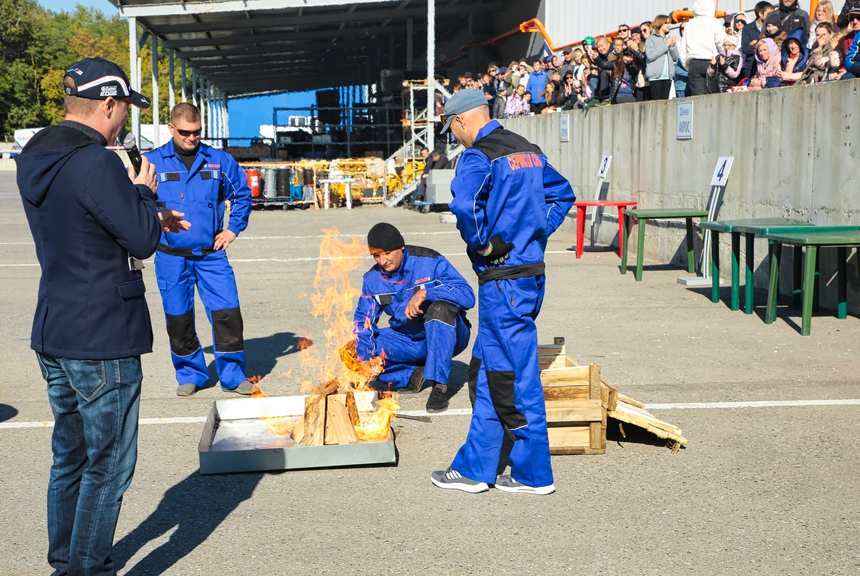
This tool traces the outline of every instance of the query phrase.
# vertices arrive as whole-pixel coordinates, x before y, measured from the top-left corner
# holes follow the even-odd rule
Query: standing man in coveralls
[[[361,296],[354,316],[356,353],[359,360],[385,369],[378,377],[379,382],[400,393],[417,393],[426,384],[432,388],[425,408],[429,412],[442,412],[448,408],[447,385],[453,358],[467,347],[470,336],[470,326],[466,318],[466,311],[475,305],[475,297],[471,286],[444,256],[433,250],[418,246],[406,246],[398,229],[389,223],[378,223],[368,232],[367,243],[376,263],[364,276]],[[383,312],[389,316],[388,328],[379,329],[378,322]]]
[[[159,184],[159,200],[168,207],[181,211],[192,225],[190,232],[180,235],[162,235],[155,261],[155,272],[162,298],[174,367],[178,384],[177,395],[183,397],[191,396],[204,386],[209,377],[203,351],[195,330],[194,289],[196,285],[212,327],[216,369],[223,390],[249,396],[255,385],[246,378],[242,317],[234,275],[225,251],[247,225],[251,207],[251,193],[245,176],[234,159],[228,154],[201,143],[201,123],[199,110],[190,103],[179,103],[171,112],[169,128],[173,139],[147,156],[156,167]],[[231,202],[229,224],[224,228],[225,199]]]
[[[446,103],[443,132],[450,129],[455,138],[467,148],[460,158],[452,185],[453,200],[450,205],[479,281],[479,326],[470,367],[470,391],[474,399],[473,414],[467,438],[448,470],[432,472],[431,479],[435,486],[475,493],[486,491],[492,483],[502,491],[548,495],[555,490],[551,466],[545,405],[538,364],[536,318],[541,308],[545,285],[544,253],[548,237],[560,226],[576,198],[570,185],[549,163],[538,146],[505,129],[495,120],[490,121],[490,111],[481,90],[462,90]],[[511,474],[497,476],[504,436],[514,441],[510,454]]]

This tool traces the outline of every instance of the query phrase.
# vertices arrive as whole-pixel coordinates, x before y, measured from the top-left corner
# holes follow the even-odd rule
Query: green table
[[[838,251],[837,264],[838,280],[837,284],[838,296],[837,317],[844,320],[847,316],[847,288],[846,269],[847,247],[860,247],[860,227],[818,227],[816,228],[805,228],[791,232],[772,232],[764,236],[773,243],[768,291],[766,323],[772,323],[776,316],[776,309],[780,259],[782,245],[787,244],[801,249],[806,247],[806,258],[804,264],[802,294],[802,317],[801,334],[805,336],[811,333],[811,316],[815,291],[814,286],[816,279],[817,255],[818,249],[822,247],[836,247]],[[795,261],[795,268],[799,268],[799,261]],[[833,228],[843,228],[843,230],[833,230]],[[844,228],[853,228],[853,230],[845,230]]]
[[[636,209],[625,211],[625,237],[622,256],[621,273],[626,275],[627,265],[627,257],[629,242],[630,219],[638,220],[637,266],[635,276],[635,281],[641,281],[642,275],[645,232],[645,221],[652,219],[669,219],[684,218],[686,222],[686,236],[688,256],[688,269],[689,273],[695,273],[695,262],[693,228],[692,218],[703,218],[708,216],[708,210],[680,209]]]
[[[753,218],[699,223],[700,228],[711,231],[711,254],[712,302],[719,302],[719,282],[720,278],[719,249],[719,233],[732,233],[731,310],[739,310],[739,273],[740,251],[740,235],[744,234],[746,242],[745,293],[745,313],[753,314],[754,271],[754,237],[762,234],[762,230],[766,230],[776,226],[788,228],[796,226],[814,226],[804,221],[785,218]]]

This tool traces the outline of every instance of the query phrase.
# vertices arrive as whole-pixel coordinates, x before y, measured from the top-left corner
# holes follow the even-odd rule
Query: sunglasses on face
[[[860,20],[860,15],[851,15],[847,18],[849,18],[849,22],[850,21]]]
[[[184,130],[174,127],[174,131],[175,129],[181,137],[186,138],[193,136],[199,137],[202,133],[202,129],[192,130]]]
[[[617,31],[621,32],[627,32],[631,29],[627,28],[622,28]]]

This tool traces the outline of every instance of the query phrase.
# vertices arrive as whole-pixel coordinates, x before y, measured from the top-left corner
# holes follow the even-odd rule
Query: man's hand
[[[417,291],[410,300],[405,310],[405,314],[408,319],[413,319],[425,313],[420,308],[426,298],[426,289],[422,289]]]
[[[139,174],[135,174],[134,168],[130,166],[127,171],[130,180],[136,185],[141,184],[146,186],[154,192],[156,192],[158,184],[156,177],[156,170],[154,165],[149,162],[146,156],[142,156],[141,169]]]
[[[514,248],[513,244],[505,242],[498,234],[490,239],[490,243],[487,248],[478,251],[479,254],[488,260],[491,265],[500,265],[508,260],[510,251]]]
[[[231,231],[227,229],[222,231],[218,234],[216,236],[214,240],[213,247],[214,250],[226,250],[229,245],[236,239],[236,234]]]
[[[190,229],[191,223],[183,219],[184,213],[175,210],[167,209],[162,209],[157,212],[162,228],[166,232],[171,232],[175,233]]]
[[[678,38],[674,36],[667,38],[666,43],[667,47],[671,47],[675,45]]]

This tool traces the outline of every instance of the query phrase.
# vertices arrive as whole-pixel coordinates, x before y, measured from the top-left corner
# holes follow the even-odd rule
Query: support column
[[[191,101],[194,106],[199,108],[198,99],[197,89],[197,85],[198,77],[195,69],[192,68],[191,75]]]
[[[435,113],[435,0],[428,0],[427,45],[427,101],[428,105],[427,120],[427,140],[428,148],[435,148],[435,135],[434,131]]]
[[[407,21],[407,36],[406,59],[406,71],[413,71],[414,36],[413,27],[413,19],[409,18]]]
[[[205,90],[206,80],[201,76],[199,76],[200,83],[199,84],[199,108],[201,116],[201,129],[202,131],[201,138],[208,138],[208,128],[207,124],[208,116],[207,103]]]
[[[187,78],[186,65],[186,61],[183,57],[181,60],[181,102],[187,102],[186,92]]]
[[[131,89],[140,93],[140,77],[138,73],[138,46],[136,18],[131,17],[128,19],[129,27],[130,66],[129,71],[130,75]],[[132,121],[131,126],[136,138],[140,136],[140,109],[135,106],[131,106],[132,113]],[[141,143],[138,138],[138,145]]]
[[[159,104],[158,60],[158,42],[157,37],[154,33],[151,38],[152,81],[152,98],[153,130],[154,130],[153,145],[156,149],[160,146],[159,125],[160,127]]]
[[[176,104],[175,93],[175,65],[174,61],[175,57],[174,50],[170,49],[168,53],[169,58],[168,63],[168,77],[169,99],[169,105],[168,116]]]
[[[224,132],[223,136],[225,140],[227,140],[229,145],[229,117],[228,98],[226,92],[222,92],[222,104],[223,116]]]

